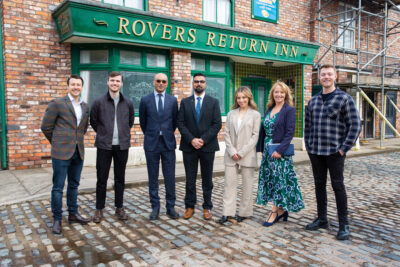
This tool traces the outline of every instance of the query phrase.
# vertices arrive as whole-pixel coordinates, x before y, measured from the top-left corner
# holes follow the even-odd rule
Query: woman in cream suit
[[[234,99],[234,104],[232,109],[228,114],[225,127],[225,138],[226,148],[224,161],[225,163],[225,180],[223,202],[223,215],[218,222],[222,224],[235,216],[236,208],[237,188],[237,184],[239,169],[241,169],[243,190],[238,213],[236,220],[240,222],[253,215],[253,205],[252,192],[254,173],[254,168],[257,167],[256,145],[258,140],[261,117],[253,98],[251,91],[248,87],[242,86],[235,92]]]

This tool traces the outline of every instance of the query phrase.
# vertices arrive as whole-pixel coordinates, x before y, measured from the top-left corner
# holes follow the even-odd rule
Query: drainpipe
[[[2,18],[3,12],[3,8],[4,7],[0,6],[0,101],[1,125],[1,163],[2,161],[1,168],[6,170],[7,166],[7,148],[6,150],[7,145],[6,138],[7,138],[6,133],[6,120],[5,111],[6,113],[5,104],[5,95],[4,72],[4,62],[3,57],[4,59],[3,50],[3,22]]]

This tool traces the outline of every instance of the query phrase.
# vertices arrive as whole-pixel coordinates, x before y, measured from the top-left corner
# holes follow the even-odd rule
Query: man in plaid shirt
[[[361,131],[361,121],[356,107],[352,97],[334,86],[337,77],[336,70],[333,65],[323,65],[320,70],[320,83],[323,88],[321,92],[311,98],[306,109],[305,116],[305,144],[312,165],[317,203],[318,214],[318,218],[306,226],[306,230],[316,230],[320,228],[328,228],[329,225],[327,217],[327,195],[326,191],[327,171],[329,170],[332,186],[335,194],[339,223],[339,230],[337,236],[337,240],[348,240],[349,234],[347,199],[343,174],[346,152],[349,151],[356,141]]]

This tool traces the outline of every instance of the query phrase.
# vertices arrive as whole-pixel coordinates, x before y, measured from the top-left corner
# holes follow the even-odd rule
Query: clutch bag
[[[270,157],[276,150],[280,144],[279,143],[275,144],[271,143],[269,144],[268,145],[268,153]],[[294,154],[294,144],[289,144],[288,148],[286,150],[282,156],[293,156]]]

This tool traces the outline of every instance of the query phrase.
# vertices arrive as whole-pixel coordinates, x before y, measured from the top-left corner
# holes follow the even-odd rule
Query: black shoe
[[[166,213],[169,218],[173,219],[177,219],[181,216],[174,210],[176,209],[172,208],[171,209],[167,209],[167,212]]]
[[[236,221],[239,222],[241,222],[249,218],[250,217],[245,217],[237,215],[236,217]]]
[[[150,220],[157,220],[159,216],[159,210],[161,209],[157,208],[153,208],[151,213],[149,217]]]
[[[52,229],[52,232],[55,234],[61,234],[62,229],[62,225],[61,220],[57,220],[55,221],[54,221]]]
[[[231,216],[222,216],[218,221],[218,223],[223,224],[229,220],[229,219],[233,219],[232,218]]]
[[[321,228],[327,229],[329,226],[328,220],[327,219],[323,220],[319,218],[317,218],[311,223],[306,226],[306,230],[317,230]]]
[[[349,238],[350,233],[349,230],[349,225],[339,225],[339,230],[337,234],[337,240],[348,240]]]

